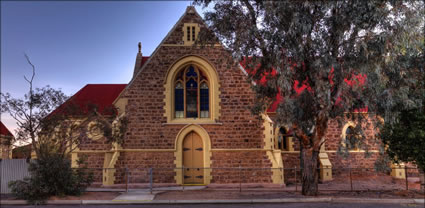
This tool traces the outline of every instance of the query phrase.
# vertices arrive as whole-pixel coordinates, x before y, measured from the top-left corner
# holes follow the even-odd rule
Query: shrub
[[[70,160],[60,156],[50,155],[34,161],[30,163],[29,167],[30,177],[23,180],[13,181],[9,183],[12,193],[19,198],[27,200],[30,204],[37,204],[42,203],[51,196],[79,195],[93,182],[93,173],[87,169],[85,165],[81,168],[76,169],[72,169]],[[78,161],[80,168],[84,163],[84,159]]]

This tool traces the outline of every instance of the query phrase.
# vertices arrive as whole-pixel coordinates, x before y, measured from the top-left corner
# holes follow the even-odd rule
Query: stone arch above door
[[[176,137],[175,144],[175,155],[174,153],[175,158],[174,162],[176,169],[176,173],[175,180],[177,184],[183,184],[183,173],[182,169],[180,169],[183,165],[183,141],[187,134],[193,132],[197,133],[201,137],[204,151],[203,150],[204,178],[204,184],[209,184],[211,180],[211,169],[209,169],[211,165],[211,141],[207,131],[199,125],[193,124],[189,124],[182,128],[179,132]]]

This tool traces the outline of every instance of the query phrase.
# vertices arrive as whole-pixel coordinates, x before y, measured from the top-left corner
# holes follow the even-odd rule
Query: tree
[[[97,106],[93,104],[81,105],[76,103],[60,90],[54,89],[47,85],[42,88],[34,88],[33,83],[36,73],[35,67],[32,63],[27,55],[25,57],[32,70],[31,78],[24,77],[25,81],[29,84],[29,90],[24,96],[24,98],[14,98],[8,93],[1,93],[2,102],[1,105],[1,113],[8,113],[16,122],[18,126],[16,133],[17,137],[15,139],[24,143],[30,143],[32,151],[34,151],[37,158],[50,157],[51,153],[57,157],[68,158],[70,153],[77,148],[80,143],[87,135],[87,125],[92,121],[100,121],[98,125],[107,135],[108,140],[113,141],[113,136],[116,136],[112,130],[112,118],[105,118],[96,111]],[[112,112],[111,115],[115,115],[116,109],[112,108],[104,111]]]
[[[31,78],[24,77],[25,81],[29,84],[29,91],[25,94],[23,99],[19,98],[14,98],[8,93],[1,93],[2,102],[1,105],[1,113],[9,113],[12,118],[17,122],[18,127],[16,131],[17,136],[15,140],[30,144],[38,159],[53,153],[63,158],[67,158],[67,153],[71,152],[78,144],[82,137],[84,130],[84,123],[77,119],[70,119],[70,116],[77,114],[82,110],[78,105],[69,105],[59,108],[57,108],[69,98],[60,90],[53,89],[49,86],[34,89],[33,83],[36,72],[35,67],[25,53],[25,57],[28,63],[32,68],[32,73]]]
[[[37,160],[31,162],[29,166],[30,177],[23,180],[14,181],[9,184],[13,193],[19,198],[25,199],[32,203],[38,203],[43,201],[52,195],[78,195],[90,185],[93,179],[92,173],[83,168],[75,170],[72,169],[69,155],[78,145],[85,135],[87,123],[91,120],[91,116],[84,119],[78,119],[74,115],[81,115],[83,109],[77,105],[70,104],[62,105],[68,97],[62,92],[54,89],[48,86],[41,88],[34,88],[33,83],[35,76],[35,67],[31,62],[28,56],[25,55],[27,61],[32,68],[32,75],[29,80],[25,75],[24,78],[29,85],[29,90],[23,99],[16,98],[12,98],[9,93],[1,93],[2,102],[1,109],[2,113],[8,112],[16,121],[18,126],[16,139],[19,141],[30,142],[32,149],[36,154]],[[84,159],[77,162],[83,166]],[[91,115],[97,115],[93,112]]]
[[[387,145],[387,151],[388,155],[393,161],[397,162],[412,162],[416,164],[423,174],[425,171],[425,156],[423,152],[425,148],[425,114],[423,110],[419,109],[408,110],[402,111],[399,117],[395,123],[391,124],[386,124],[382,130],[380,135],[385,145]]]
[[[418,89],[418,83],[424,74],[423,34],[424,22],[424,5],[422,1],[411,1],[407,2],[387,0],[373,1],[353,1],[349,0],[331,1],[264,1],[231,0],[227,1],[215,1],[211,11],[207,11],[204,15],[209,28],[200,32],[201,36],[198,41],[202,45],[216,42],[216,36],[238,61],[244,60],[249,73],[249,80],[257,83],[254,87],[257,101],[253,109],[254,113],[264,112],[279,92],[282,98],[277,110],[277,122],[286,126],[290,126],[293,136],[299,140],[301,148],[300,154],[302,173],[302,194],[307,195],[318,195],[318,156],[321,145],[326,142],[325,134],[329,119],[342,120],[347,117],[361,121],[362,117],[353,113],[356,109],[367,106],[371,116],[381,116],[387,122],[393,122],[398,110],[420,106],[424,97],[424,89]],[[195,3],[208,6],[212,0],[196,0]],[[266,82],[258,82],[266,76]]]
[[[29,90],[23,99],[14,98],[8,93],[1,93],[2,102],[1,107],[1,112],[10,114],[16,121],[18,125],[17,134],[17,140],[31,143],[32,149],[36,154],[37,160],[31,162],[29,168],[31,177],[9,183],[11,190],[17,197],[25,199],[32,203],[42,202],[50,196],[55,195],[79,195],[93,182],[93,173],[86,169],[84,157],[77,161],[79,169],[71,168],[70,153],[76,149],[84,138],[92,136],[104,136],[108,142],[114,142],[121,143],[126,129],[126,121],[125,116],[115,118],[118,111],[113,106],[103,109],[105,116],[97,112],[97,105],[90,103],[78,103],[73,99],[68,97],[62,92],[48,86],[34,89],[33,84],[35,73],[35,67],[26,54],[26,60],[32,68],[32,75],[30,79],[24,76],[29,86]]]

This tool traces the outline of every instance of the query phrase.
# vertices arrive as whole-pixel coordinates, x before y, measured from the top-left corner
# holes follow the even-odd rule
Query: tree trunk
[[[325,113],[319,113],[315,124],[313,133],[309,134],[303,131],[297,124],[293,124],[294,133],[300,142],[300,162],[301,170],[302,194],[308,196],[316,196],[318,193],[318,185],[319,177],[318,162],[319,164],[318,158],[320,150],[321,145],[323,145],[325,141],[324,135],[327,130],[327,122],[328,120]]]
[[[319,173],[318,172],[318,159],[319,151],[314,149],[313,147],[302,147],[301,150],[300,155],[301,153],[300,161],[302,170],[301,172],[302,180],[301,178],[302,184],[302,194],[308,196],[317,196],[318,192]]]

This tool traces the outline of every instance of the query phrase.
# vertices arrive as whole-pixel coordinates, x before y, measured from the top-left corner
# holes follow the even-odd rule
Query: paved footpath
[[[0,206],[3,208],[22,208],[51,208],[55,207],[64,208],[72,208],[76,207],[85,208],[113,208],[117,207],[124,208],[145,208],[149,207],[158,208],[169,208],[167,207],[176,208],[214,208],[216,207],[223,208],[278,208],[282,207],[289,208],[383,208],[381,207],[390,208],[422,208],[425,206],[422,204],[373,204],[345,203],[296,203],[274,204],[264,204],[260,203],[258,204],[183,204],[175,205],[171,204],[161,205],[101,205],[54,205],[32,206],[27,205],[19,206]]]
[[[182,188],[180,187],[157,188],[153,193],[146,189],[131,190],[127,193],[125,192],[119,196],[112,200],[59,200],[47,201],[47,205],[37,206],[26,205],[26,202],[22,200],[1,200],[0,207],[49,207],[79,207],[102,208],[122,207],[126,208],[139,207],[177,207],[185,208],[198,207],[203,208],[218,207],[231,208],[254,207],[259,208],[264,207],[268,208],[281,207],[298,207],[315,208],[319,207],[330,208],[338,207],[349,208],[371,208],[386,207],[384,208],[412,207],[425,208],[424,199],[419,199],[371,198],[353,198],[331,197],[292,198],[264,199],[238,199],[216,200],[153,200],[156,194],[164,191],[177,190]],[[202,189],[206,187],[193,186],[195,187],[186,187],[185,190],[193,190]]]
[[[61,200],[47,201],[47,205],[68,207],[133,207],[127,205],[135,205],[135,207],[214,207],[218,206],[221,207],[232,206],[236,207],[240,206],[245,207],[248,205],[254,207],[258,207],[258,205],[268,205],[265,207],[276,207],[290,204],[294,207],[307,207],[311,204],[321,205],[317,207],[338,207],[337,204],[349,207],[404,207],[408,206],[413,207],[424,207],[424,199],[379,199],[357,198],[286,198],[284,199],[272,199],[228,200],[157,200],[153,201],[145,200],[120,200],[122,201],[114,200]],[[1,200],[1,207],[17,205],[30,207],[22,200]]]

